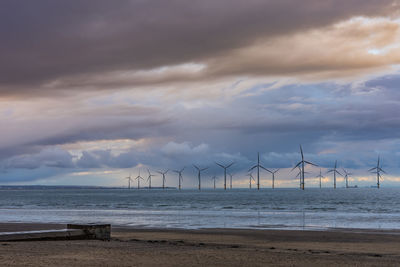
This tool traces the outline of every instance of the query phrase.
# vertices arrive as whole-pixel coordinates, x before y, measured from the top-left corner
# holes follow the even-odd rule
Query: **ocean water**
[[[114,225],[155,228],[244,228],[273,229],[316,229],[339,228],[394,229],[400,229],[400,188],[386,188],[378,189],[374,188],[328,189],[307,189],[303,191],[296,189],[264,189],[259,191],[246,189],[220,190],[204,190],[200,192],[196,190],[173,190],[97,189],[56,188],[36,189],[24,188],[14,189],[0,189],[0,222],[34,222],[57,223],[110,223]]]

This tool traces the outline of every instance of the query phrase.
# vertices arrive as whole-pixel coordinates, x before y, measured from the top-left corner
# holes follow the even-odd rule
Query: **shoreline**
[[[181,231],[183,232],[188,231],[237,231],[278,231],[301,232],[325,232],[348,233],[371,234],[387,234],[400,235],[400,228],[396,229],[365,228],[344,228],[340,227],[336,228],[330,227],[326,227],[326,228],[309,226],[303,227],[284,226],[278,227],[273,226],[257,227],[228,227],[224,228],[214,227],[185,228],[183,227],[179,228],[169,227],[162,228],[158,227],[147,227],[142,225],[138,226],[111,224],[112,228],[119,231],[131,231],[135,230],[140,231],[164,231],[168,232]],[[51,223],[43,222],[39,223],[33,222],[0,222],[0,232],[24,231],[37,230],[55,230],[64,229],[67,224],[72,222],[60,223]]]
[[[205,229],[181,229],[139,228],[114,225],[111,232],[111,242],[92,240],[42,241],[10,242],[0,242],[0,261],[3,265],[18,266],[26,265],[37,266],[55,265],[60,266],[94,266],[98,265],[117,266],[292,266],[400,266],[400,230],[394,232],[370,230],[359,230],[337,229],[326,231],[282,230],[209,228]],[[59,229],[65,228],[65,224],[0,223],[0,232],[7,230],[36,230]]]

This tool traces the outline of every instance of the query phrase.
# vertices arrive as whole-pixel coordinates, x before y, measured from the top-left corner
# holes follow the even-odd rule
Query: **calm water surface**
[[[265,189],[260,191],[243,189],[225,191],[221,190],[204,190],[200,192],[193,190],[172,190],[82,189],[60,189],[0,189],[0,222],[90,223],[94,222],[141,227],[172,228],[214,228],[218,227],[241,228],[315,229],[340,228],[400,229],[400,188],[386,188],[380,189],[372,188],[330,189],[310,189],[303,191],[296,189]]]

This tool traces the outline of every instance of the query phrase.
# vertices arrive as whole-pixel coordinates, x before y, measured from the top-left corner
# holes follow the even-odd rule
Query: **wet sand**
[[[112,228],[112,240],[108,242],[91,240],[57,241],[5,242],[0,242],[0,266],[7,266],[400,266],[400,232],[354,230],[316,231],[263,230],[217,229],[185,230],[140,229],[117,227]],[[11,231],[56,229],[63,229],[66,225],[26,224],[0,224],[0,232]]]

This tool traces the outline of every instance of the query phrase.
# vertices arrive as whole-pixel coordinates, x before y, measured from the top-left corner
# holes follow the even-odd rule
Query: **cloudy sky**
[[[233,169],[235,187],[247,186],[246,172],[256,161],[258,151],[265,168],[283,168],[277,175],[277,186],[298,187],[297,171],[289,172],[299,159],[299,144],[303,146],[306,158],[320,166],[324,174],[338,159],[338,165],[353,173],[349,183],[368,186],[375,184],[375,176],[366,171],[375,165],[379,154],[386,172],[382,186],[400,186],[400,1],[386,0],[255,0],[239,1],[121,0],[37,1],[3,0],[0,9],[0,121],[1,129],[0,150],[0,184],[87,185],[126,186],[125,176],[146,172],[186,167],[184,175],[184,187],[195,187],[197,178],[192,163],[211,168],[204,173],[204,186],[211,186],[211,175],[220,176],[218,184],[222,184],[222,169],[215,165],[215,161],[225,164],[236,161]],[[320,168],[307,168],[306,186],[318,186],[316,177]],[[167,186],[177,186],[177,176],[170,171],[167,176]],[[262,187],[270,187],[270,174],[262,173]],[[328,176],[323,181],[325,187],[332,185],[332,178]],[[152,185],[162,185],[158,175]],[[341,177],[337,186],[344,186]]]

